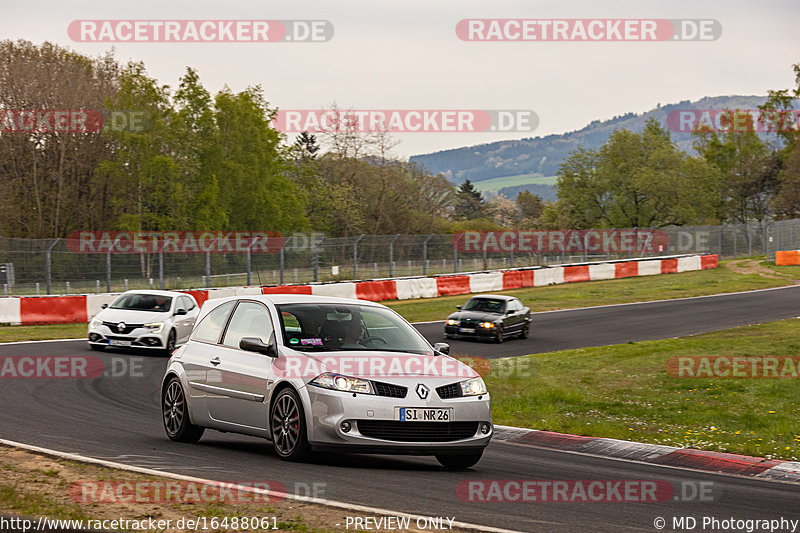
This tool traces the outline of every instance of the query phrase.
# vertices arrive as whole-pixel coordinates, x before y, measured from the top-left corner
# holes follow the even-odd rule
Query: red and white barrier
[[[641,259],[518,269],[427,277],[264,287],[239,287],[181,291],[192,294],[201,306],[206,300],[237,295],[278,294],[307,294],[379,301],[412,299],[476,293],[586,281],[605,280],[716,268],[719,256],[711,254],[651,259]],[[99,312],[103,304],[111,303],[118,293],[109,294],[43,297],[0,298],[0,323],[20,324],[85,322]]]

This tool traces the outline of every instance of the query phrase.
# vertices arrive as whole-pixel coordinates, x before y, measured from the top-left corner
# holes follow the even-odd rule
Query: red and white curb
[[[710,472],[753,477],[777,481],[800,483],[800,462],[761,458],[728,453],[698,450],[607,438],[582,436],[507,426],[494,425],[493,441],[546,448],[604,457]]]
[[[718,267],[718,256],[714,254],[695,254],[691,255],[630,259],[535,267],[431,276],[345,282],[317,283],[301,285],[234,287],[181,291],[191,294],[201,306],[206,300],[231,296],[267,294],[303,294],[380,301],[426,298],[508,290],[577,282],[607,280],[712,269]],[[83,295],[11,297],[0,298],[0,324],[77,323],[87,322],[101,310],[103,305],[112,303],[120,293],[104,293]]]

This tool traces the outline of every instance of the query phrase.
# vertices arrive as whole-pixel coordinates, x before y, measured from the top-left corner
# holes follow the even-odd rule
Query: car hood
[[[449,381],[461,380],[479,376],[470,366],[452,357],[444,355],[436,356],[399,352],[359,351],[304,352],[283,348],[280,356],[273,364],[273,368],[279,373],[291,378],[299,377],[308,381],[325,372],[332,372],[354,377],[378,381],[387,380],[394,382],[416,379],[420,377],[436,377],[445,378]]]
[[[482,311],[460,311],[450,315],[447,319],[472,319],[480,321],[485,321],[492,322],[499,319],[503,318],[503,315],[495,313],[490,313]]]
[[[114,309],[106,308],[96,315],[95,318],[105,321],[116,323],[123,322],[127,324],[142,324],[158,322],[162,322],[171,317],[171,313],[165,312],[139,311],[132,310]]]

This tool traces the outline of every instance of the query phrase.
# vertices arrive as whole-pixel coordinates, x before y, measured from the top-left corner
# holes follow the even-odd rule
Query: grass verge
[[[8,342],[38,340],[45,340],[71,338],[84,338],[87,334],[87,323],[79,323],[77,324],[58,324],[36,325],[12,326],[0,326],[0,342]]]
[[[246,531],[256,532],[277,530],[316,533],[341,532],[345,527],[347,516],[375,516],[365,512],[351,511],[286,499],[265,500],[250,493],[224,492],[199,484],[182,482],[178,490],[166,490],[164,483],[177,483],[172,480],[35,454],[19,449],[0,446],[0,470],[4,471],[0,484],[0,513],[68,520],[106,520],[146,521],[149,516],[157,520],[171,520],[172,527],[155,530],[147,526],[118,528],[122,530],[151,531],[193,531],[176,527],[178,520],[205,517],[205,526],[196,530],[217,532]],[[267,528],[243,526],[244,519],[266,519]],[[412,519],[410,531],[419,532]],[[274,480],[258,480],[275,486]],[[214,518],[220,527],[210,527]],[[286,487],[291,493],[293,485],[287,482]],[[238,519],[238,528],[234,524],[233,519]],[[456,532],[466,531],[455,527]]]
[[[570,350],[503,360],[500,364],[512,365],[513,372],[489,374],[486,379],[493,401],[493,415],[495,423],[582,435],[613,438],[789,460],[800,459],[800,429],[797,422],[800,411],[800,378],[672,378],[665,369],[670,358],[684,356],[797,356],[800,352],[800,320],[792,319],[682,338]]]

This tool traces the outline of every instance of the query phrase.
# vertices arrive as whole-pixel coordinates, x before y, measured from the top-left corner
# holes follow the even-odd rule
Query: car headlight
[[[370,394],[374,394],[370,381],[358,378],[327,372],[313,379],[310,384],[329,389],[347,392]]]
[[[480,327],[488,329],[495,328],[496,326],[496,324],[492,322],[482,322],[478,325],[480,325]]]
[[[103,321],[96,318],[92,318],[89,325],[90,329],[99,328],[103,323]]]
[[[464,396],[476,396],[486,394],[487,390],[484,382],[481,377],[477,377],[460,382],[462,394]]]
[[[164,327],[164,322],[158,322],[154,323],[144,324],[144,327],[151,330],[152,333],[160,333],[163,331]]]
[[[447,319],[446,322],[447,325],[458,325],[459,321],[456,319]]]

